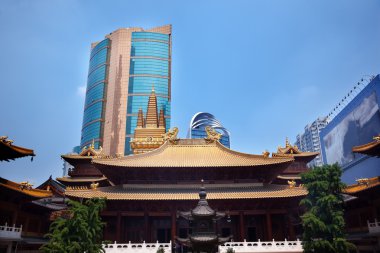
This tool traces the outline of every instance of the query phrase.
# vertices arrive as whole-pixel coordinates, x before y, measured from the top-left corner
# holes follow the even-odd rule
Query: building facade
[[[195,139],[200,138],[204,138],[208,135],[207,134],[204,127],[209,126],[213,128],[222,135],[221,136],[220,143],[224,145],[226,147],[230,148],[230,134],[228,130],[222,126],[222,125],[215,117],[215,116],[209,113],[203,112],[198,112],[193,116],[191,120],[190,125],[187,136],[187,138]]]
[[[153,84],[156,92],[158,108],[163,110],[166,127],[170,128],[171,75],[171,25],[146,30],[139,28],[121,28],[111,33],[103,40],[92,44],[89,68],[81,138],[80,148],[90,145],[94,139],[96,149],[102,146],[105,153],[110,155],[121,154],[131,154],[130,141],[133,136],[137,122],[138,112],[140,108],[146,113],[150,94]]]
[[[316,158],[309,163],[309,167],[320,166],[321,166],[325,163],[321,154],[321,142],[319,134],[323,128],[325,128],[328,123],[328,118],[326,117],[320,117],[310,124],[306,125],[304,129],[304,133],[300,134],[297,135],[295,144],[301,151],[308,152],[318,152],[319,154]]]
[[[320,137],[322,146],[322,155],[327,164],[331,164],[338,163],[343,169],[342,179],[345,183],[350,184],[354,183],[356,179],[375,177],[379,175],[380,159],[363,154],[352,152],[352,147],[364,144],[372,141],[374,136],[378,136],[380,132],[380,74],[371,78],[369,83],[342,109],[320,133]]]

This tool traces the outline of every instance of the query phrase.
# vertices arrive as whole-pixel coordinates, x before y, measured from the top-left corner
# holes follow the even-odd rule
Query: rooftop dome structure
[[[207,136],[205,129],[206,125],[211,127],[217,131],[222,134],[220,141],[224,146],[230,148],[230,135],[229,131],[225,128],[223,126],[217,118],[213,115],[209,113],[205,112],[198,112],[191,119],[188,133],[187,138],[195,139],[199,138],[203,138]]]

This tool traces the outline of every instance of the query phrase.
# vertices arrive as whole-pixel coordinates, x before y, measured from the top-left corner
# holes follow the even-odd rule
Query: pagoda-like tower
[[[92,162],[93,158],[105,158],[102,147],[95,149],[94,140],[91,145],[83,148],[80,154],[76,154],[62,155],[61,157],[75,168],[68,171],[68,177],[63,177],[57,178],[58,181],[66,186],[73,187],[83,187],[81,186],[90,187],[105,186],[109,186],[110,184],[107,179],[97,168],[93,166]]]
[[[134,134],[134,138],[130,142],[130,144],[134,154],[138,154],[145,153],[158,148],[165,142],[163,136],[166,131],[164,112],[162,108],[158,115],[157,100],[154,88],[152,88],[152,91],[148,101],[147,113],[145,119],[141,107],[138,112],[137,126],[136,126]]]
[[[291,145],[286,137],[286,142],[284,147],[279,146],[276,153],[272,153],[272,157],[290,157],[294,158],[294,162],[285,170],[279,175],[275,181],[276,183],[285,184],[287,183],[291,185],[296,183],[300,183],[300,178],[301,180],[300,174],[308,171],[307,163],[313,160],[319,153],[317,152],[304,152],[300,151],[296,145]]]
[[[200,189],[199,196],[199,201],[196,207],[190,211],[178,211],[177,214],[190,222],[192,229],[192,233],[186,238],[181,238],[177,237],[177,240],[182,244],[193,249],[193,251],[199,252],[203,251],[210,252],[215,252],[217,246],[223,244],[228,241],[233,237],[229,236],[225,237],[220,237],[216,232],[216,222],[221,218],[225,217],[225,213],[216,211],[211,208],[208,204],[206,198],[207,194],[202,179],[202,185]]]

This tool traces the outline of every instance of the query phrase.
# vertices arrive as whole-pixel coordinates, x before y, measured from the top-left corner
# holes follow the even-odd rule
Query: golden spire
[[[288,140],[288,137],[286,137],[286,148],[290,147],[290,144]]]
[[[164,116],[164,112],[163,107],[160,111],[159,116],[159,127],[166,128],[165,120]]]
[[[93,138],[92,141],[90,148],[91,147],[93,150],[95,147],[95,142]]]
[[[144,126],[144,121],[142,108],[139,108],[137,122],[137,127],[143,128]]]
[[[158,121],[157,104],[157,100],[154,89],[154,85],[152,88],[152,92],[149,98],[147,111],[145,123],[145,127],[158,127]]]

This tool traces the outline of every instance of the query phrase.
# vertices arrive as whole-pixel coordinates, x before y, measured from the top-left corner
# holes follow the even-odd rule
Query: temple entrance
[[[248,227],[247,230],[247,241],[251,242],[253,241],[257,241],[257,234],[256,227]]]
[[[171,238],[171,229],[157,229],[156,232],[156,237],[159,243],[166,243],[170,242]]]
[[[152,236],[153,242],[159,241],[161,243],[169,243],[171,240],[171,221],[170,217],[154,217],[153,221],[152,222]]]

